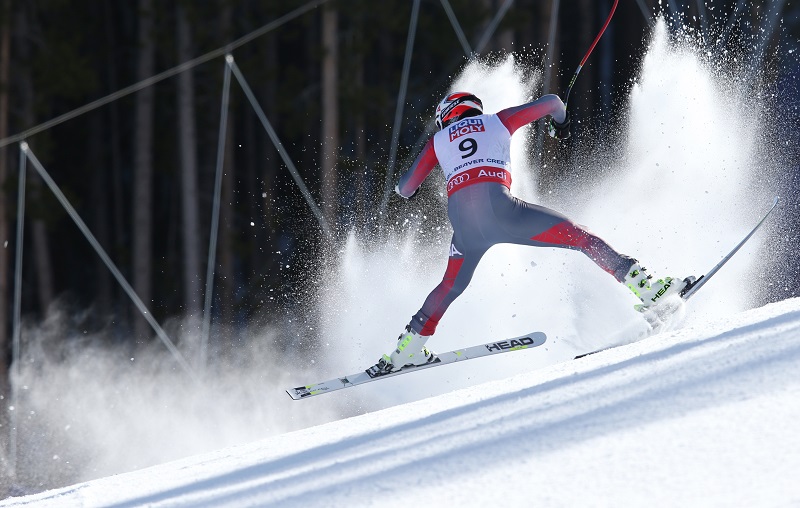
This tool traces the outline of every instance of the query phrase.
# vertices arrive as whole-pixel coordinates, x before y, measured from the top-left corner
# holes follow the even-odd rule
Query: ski
[[[482,344],[438,354],[435,360],[426,364],[418,366],[411,366],[379,376],[371,377],[364,371],[350,375],[314,384],[292,388],[286,391],[292,399],[299,400],[367,383],[453,363],[497,354],[534,348],[543,345],[546,341],[546,335],[542,332],[535,332],[530,334],[510,339]]]
[[[740,249],[761,227],[777,206],[780,198],[776,196],[771,206],[766,212],[760,220],[747,235],[710,270],[704,275],[691,282],[681,290],[680,296],[682,300],[686,301],[690,298],[714,276]],[[607,349],[612,349],[613,347],[590,352],[576,356],[575,359],[577,359],[603,351]]]
[[[721,267],[728,262],[739,249],[757,232],[776,207],[780,198],[776,196],[771,207],[769,209],[751,231],[716,265],[707,273],[701,276],[693,282],[687,285],[681,292],[681,296],[683,300],[687,300],[697,292],[702,286],[706,284],[711,277],[718,272]]]

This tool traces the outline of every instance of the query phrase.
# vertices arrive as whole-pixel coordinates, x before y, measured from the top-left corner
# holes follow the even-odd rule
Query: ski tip
[[[528,339],[533,341],[525,344],[525,348],[530,347],[537,347],[542,345],[547,341],[547,336],[544,332],[539,331],[533,332],[525,336],[518,339]]]
[[[534,339],[535,341],[543,343],[546,341],[547,337],[545,333],[540,331],[538,331],[531,334],[530,333],[530,337]]]

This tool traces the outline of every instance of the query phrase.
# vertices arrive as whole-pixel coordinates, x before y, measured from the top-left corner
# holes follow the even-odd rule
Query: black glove
[[[565,140],[569,138],[571,134],[570,131],[570,116],[569,112],[566,112],[566,116],[564,121],[560,123],[551,118],[548,124],[548,134],[552,137],[561,140]]]

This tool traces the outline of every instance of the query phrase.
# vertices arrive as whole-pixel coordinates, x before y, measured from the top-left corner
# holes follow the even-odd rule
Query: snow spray
[[[512,144],[513,193],[521,198],[556,209],[592,230],[621,252],[637,258],[658,276],[699,275],[712,266],[742,236],[759,212],[758,203],[769,205],[771,193],[759,188],[753,169],[759,156],[745,119],[736,113],[762,108],[759,103],[705,62],[690,39],[671,36],[662,20],[655,27],[640,70],[619,113],[624,113],[623,127],[611,142],[606,134],[589,155],[576,157],[581,177],[568,179],[550,194],[537,195],[535,181],[539,169],[528,145],[534,125],[515,135]],[[633,309],[636,298],[582,254],[562,249],[497,245],[485,255],[466,291],[450,306],[428,346],[435,351],[444,351],[493,339],[505,339],[538,330],[548,334],[548,344],[536,351],[427,371],[374,384],[347,395],[366,410],[418,399],[563,361],[577,353],[636,340],[649,326]],[[441,225],[423,214],[417,222],[400,217],[397,222],[412,225],[381,241],[351,235],[321,296],[323,336],[330,338],[324,356],[335,359],[321,376],[347,373],[371,364],[394,347],[396,338],[444,274],[451,231],[444,226],[435,241],[417,239],[430,222]],[[486,113],[531,100],[538,74],[524,69],[511,55],[499,62],[471,61],[452,84],[451,91],[468,90],[482,99]],[[760,241],[756,238],[691,305],[684,315],[684,323],[741,311],[749,304],[744,284]],[[440,207],[427,213],[447,215],[443,197]],[[436,185],[435,176],[422,185]]]

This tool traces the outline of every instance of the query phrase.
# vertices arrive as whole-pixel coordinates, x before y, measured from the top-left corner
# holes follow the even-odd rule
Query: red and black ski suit
[[[408,171],[402,175],[396,190],[403,197],[411,197],[438,163],[441,167],[447,180],[448,214],[453,230],[448,265],[441,283],[429,294],[422,307],[412,318],[411,327],[421,335],[431,336],[448,306],[466,289],[481,258],[491,246],[500,243],[567,248],[581,251],[621,283],[634,260],[617,252],[604,241],[559,213],[547,208],[525,202],[511,195],[510,150],[511,135],[520,127],[549,115],[563,123],[566,114],[564,105],[557,95],[546,95],[535,101],[503,110],[495,114],[487,114],[463,119],[444,128],[431,138]]]

